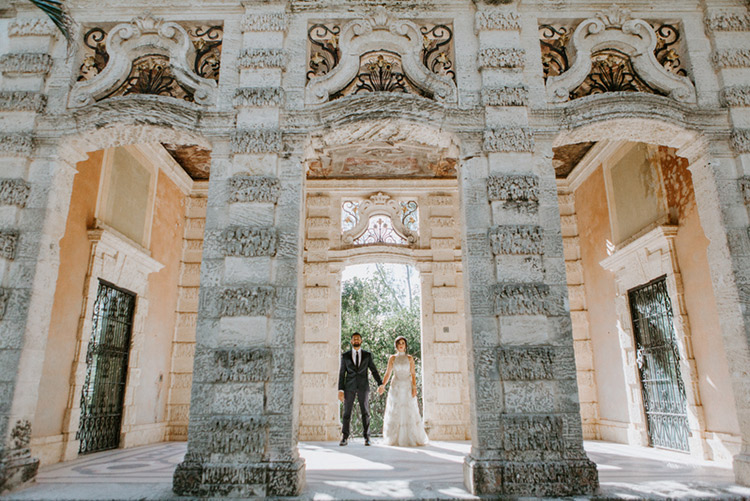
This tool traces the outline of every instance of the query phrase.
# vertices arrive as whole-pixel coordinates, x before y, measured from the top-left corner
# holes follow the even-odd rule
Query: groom
[[[351,345],[352,349],[343,353],[340,364],[338,390],[338,399],[344,403],[344,410],[342,436],[339,446],[346,446],[350,431],[350,423],[355,397],[359,402],[363,426],[363,432],[366,446],[370,446],[369,425],[370,421],[369,402],[369,387],[368,368],[371,372],[379,387],[383,384],[370,353],[361,349],[362,337],[358,332],[354,332],[351,337]]]

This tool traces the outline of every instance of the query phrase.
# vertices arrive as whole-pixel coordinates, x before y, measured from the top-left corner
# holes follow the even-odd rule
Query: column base
[[[750,486],[750,454],[740,453],[733,458],[733,468],[736,482],[741,485]]]
[[[30,448],[24,448],[20,449],[8,450],[0,452],[0,494],[16,488],[24,483],[34,479],[37,473],[40,462],[38,458],[32,458]]]
[[[464,479],[467,489],[476,496],[491,495],[522,496],[566,496],[590,494],[595,492],[599,485],[596,464],[587,459],[522,462],[499,460],[478,459],[468,456],[464,463]]]
[[[305,469],[304,460],[300,459],[288,462],[263,462],[247,464],[233,463],[211,463],[192,458],[187,454],[183,462],[178,465],[173,478],[173,491],[179,495],[206,497],[224,496],[245,497],[267,497],[296,496],[300,494],[305,482]]]

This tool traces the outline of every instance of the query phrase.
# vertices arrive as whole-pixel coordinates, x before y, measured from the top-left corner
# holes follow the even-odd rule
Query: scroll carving
[[[348,245],[352,245],[370,229],[370,222],[373,217],[382,216],[389,219],[393,231],[395,231],[394,242],[401,239],[409,245],[415,244],[418,237],[418,233],[408,227],[403,218],[402,206],[395,200],[390,197],[381,193],[372,196],[367,200],[359,204],[356,219],[353,223],[353,227],[343,232],[342,237],[344,243]],[[372,242],[362,242],[365,243],[389,243],[390,240],[376,239]],[[416,211],[416,203],[411,201],[414,211]]]
[[[14,205],[21,208],[25,207],[30,191],[30,185],[21,179],[4,179],[0,181],[0,204],[5,205]]]
[[[281,186],[278,178],[267,176],[244,176],[240,175],[229,178],[229,187],[230,193],[229,202],[256,202],[277,203],[281,190]]]
[[[218,349],[212,352],[199,353],[196,357],[196,365],[201,366],[200,377],[208,382],[264,382],[269,380],[271,365],[271,351],[267,348],[251,348],[245,349],[234,348],[230,349]]]
[[[13,37],[38,36],[54,36],[59,32],[49,19],[39,18],[32,19],[16,20],[11,23],[8,29],[8,36]]]
[[[490,228],[489,233],[489,238],[492,251],[494,255],[517,254],[542,254],[543,245],[542,234],[542,227],[535,225],[503,225]]]
[[[219,243],[220,249],[225,256],[255,257],[260,256],[273,256],[276,254],[278,242],[278,235],[276,229],[272,227],[230,227],[222,232],[219,239]]]
[[[730,31],[750,31],[750,14],[746,13],[728,12],[715,12],[706,17],[705,22],[707,29],[713,31],[725,32]]]

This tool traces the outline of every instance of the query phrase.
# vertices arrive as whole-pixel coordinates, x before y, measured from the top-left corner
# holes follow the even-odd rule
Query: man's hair
[[[355,332],[352,333],[350,338],[353,338],[355,336],[359,336],[360,338],[362,337],[360,333],[355,331]]]

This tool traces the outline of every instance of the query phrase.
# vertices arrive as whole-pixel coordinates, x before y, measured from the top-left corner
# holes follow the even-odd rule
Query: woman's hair
[[[400,340],[403,340],[405,344],[405,352],[407,351],[408,347],[408,343],[405,337],[403,336],[399,336],[395,339],[394,343],[394,347],[398,353],[398,350],[397,345]]]

